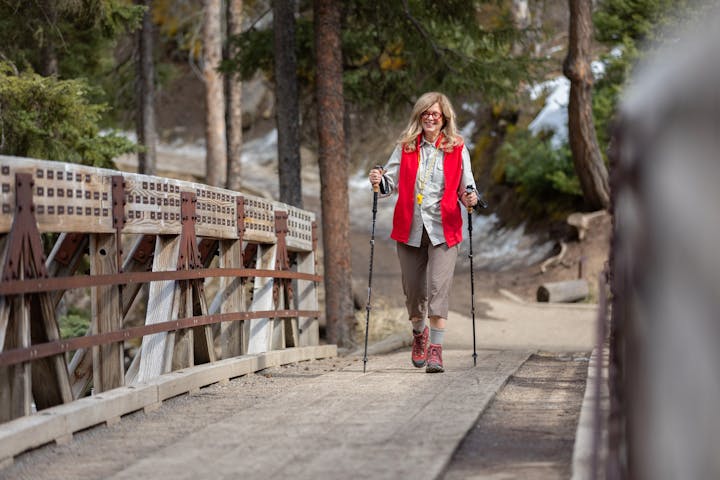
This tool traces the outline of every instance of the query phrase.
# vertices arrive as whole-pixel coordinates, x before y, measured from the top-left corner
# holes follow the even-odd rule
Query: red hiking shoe
[[[411,356],[413,365],[417,368],[421,368],[426,365],[427,357],[427,349],[429,334],[429,330],[427,325],[421,333],[417,333],[413,332],[413,338],[412,354]]]
[[[428,349],[427,360],[426,373],[439,373],[444,372],[443,364],[442,359],[442,346],[437,344],[430,344]]]

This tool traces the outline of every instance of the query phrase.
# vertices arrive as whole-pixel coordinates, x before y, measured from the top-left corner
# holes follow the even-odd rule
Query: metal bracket
[[[125,183],[122,175],[113,175],[111,178],[112,190],[111,188],[112,202],[113,226],[115,230],[116,234],[117,271],[122,273],[122,243],[121,234],[126,221],[125,214],[126,197],[125,194]]]
[[[244,198],[241,194],[236,197],[236,215],[237,219],[236,221],[238,238],[241,243],[244,235],[245,228],[244,215]]]
[[[145,263],[154,255],[155,243],[155,235],[144,235],[135,250],[133,257],[134,260],[139,263]]]
[[[64,266],[68,266],[72,258],[74,257],[82,243],[83,237],[87,234],[81,233],[67,233],[62,243],[55,254],[54,261]]]
[[[286,237],[288,230],[288,212],[276,210],[275,213],[275,228],[277,240],[276,265],[275,270],[286,271],[290,270],[290,261],[287,248]],[[279,290],[281,284],[285,294],[285,305],[281,307],[286,307],[292,304],[293,294],[292,283],[290,279],[276,279],[273,288],[273,295],[276,306],[279,300]]]
[[[45,264],[46,258],[43,250],[41,238],[34,215],[35,210],[32,191],[34,186],[32,174],[24,173],[16,173],[15,184],[15,199],[16,205],[12,228],[9,237],[9,244],[2,277],[3,281],[18,280],[25,278],[47,278],[48,274]]]
[[[313,221],[311,226],[312,236],[312,250],[314,254],[314,264],[315,272],[319,271],[318,270],[318,258],[317,249],[318,241],[317,226],[317,222]]]
[[[197,269],[202,268],[202,259],[197,244],[195,229],[195,224],[197,219],[196,210],[197,199],[194,193],[188,192],[181,192],[181,224],[182,224],[180,245],[177,269]]]

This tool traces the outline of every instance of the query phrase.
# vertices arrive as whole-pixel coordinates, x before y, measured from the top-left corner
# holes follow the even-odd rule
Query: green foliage
[[[520,203],[531,216],[542,216],[563,214],[576,208],[582,202],[582,192],[574,168],[570,151],[567,144],[558,149],[552,148],[549,139],[537,137],[526,129],[509,131],[503,146],[498,150],[495,177],[504,177],[504,182],[514,187]],[[502,170],[503,176],[496,169]]]
[[[42,71],[46,59],[42,56],[49,50],[54,51],[58,61],[58,73],[62,78],[95,77],[105,72],[113,62],[112,51],[117,37],[126,31],[136,29],[140,24],[144,8],[132,4],[131,0],[52,0],[46,1],[0,0],[0,52],[9,60],[24,69],[30,67],[35,71]]]
[[[360,0],[351,0],[343,3],[342,46],[343,50],[344,92],[347,100],[358,105],[391,108],[405,102],[410,102],[420,93],[431,90],[440,90],[452,95],[480,90],[486,98],[500,98],[513,95],[519,82],[527,78],[535,63],[526,56],[513,55],[513,46],[522,40],[521,33],[514,29],[508,15],[495,14],[492,27],[483,27],[481,10],[487,1],[448,0],[441,2],[426,0],[413,0],[386,2],[371,2]],[[273,38],[271,29],[252,28],[235,40],[240,56],[224,66],[225,71],[239,71],[246,80],[259,69],[272,76],[273,62]],[[312,86],[314,72],[314,44],[312,19],[301,11],[296,28],[298,73],[302,86]]]
[[[13,65],[0,61],[0,153],[4,154],[62,161],[112,168],[112,159],[121,154],[132,152],[136,148],[131,141],[112,133],[101,134],[99,127],[100,117],[107,107],[103,104],[90,103],[89,98],[91,89],[84,80],[59,80],[54,77],[43,77],[31,72],[16,73]]]
[[[90,325],[90,314],[86,310],[70,307],[66,315],[60,317],[59,322],[61,338],[64,339],[84,336],[88,330]]]
[[[130,62],[132,50],[118,49],[118,41],[126,39],[126,34],[138,28],[145,8],[134,4],[132,0],[0,0],[0,60],[7,60],[18,66],[20,70],[31,70],[48,76],[55,69],[58,77],[62,79],[85,78],[89,84],[98,87],[88,91],[93,103],[112,103],[123,107],[128,105],[126,98],[119,94],[128,85],[132,88],[118,72],[119,67]],[[103,124],[109,119],[103,114]]]

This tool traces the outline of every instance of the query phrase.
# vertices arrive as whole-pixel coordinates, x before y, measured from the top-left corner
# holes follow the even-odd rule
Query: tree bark
[[[226,187],[227,173],[226,139],[225,130],[225,107],[222,77],[218,70],[222,55],[221,16],[221,0],[205,0],[205,16],[203,28],[203,44],[204,54],[203,71],[206,93],[206,181],[210,186]]]
[[[144,151],[138,152],[138,172],[142,174],[154,175],[156,171],[156,152],[157,136],[154,101],[155,96],[154,81],[155,75],[153,55],[153,25],[151,17],[151,0],[138,0],[137,4],[142,5],[147,8],[143,17],[141,28],[137,32],[137,98],[137,121],[136,130],[139,145],[144,146]]]
[[[227,110],[226,118],[227,122],[227,161],[228,165],[227,182],[228,188],[232,190],[240,190],[242,183],[241,152],[242,144],[242,87],[239,74],[235,73],[226,76]],[[242,31],[241,26],[243,0],[227,0],[227,7],[226,18],[228,39],[226,53],[228,59],[234,58],[237,54],[237,48],[230,43],[230,37],[239,35]]]
[[[352,296],[349,231],[348,162],[345,146],[343,122],[344,116],[340,31],[340,4],[332,0],[315,0],[313,5],[315,28],[315,45],[317,62],[316,91],[318,113],[319,163],[321,190],[322,224],[326,320],[329,341],[342,346],[352,346],[352,329],[354,318]]]
[[[280,201],[302,208],[299,120],[299,100],[298,93],[295,28],[295,0],[273,0],[275,77],[276,115],[276,124],[278,132],[278,165]]]
[[[46,16],[47,24],[41,51],[41,75],[46,76],[58,75],[58,59],[55,47],[56,32],[58,29],[58,16],[56,0],[46,0],[41,7]]]
[[[592,91],[593,79],[590,63],[590,49],[593,29],[591,16],[592,4],[591,0],[569,0],[570,18],[568,54],[563,65],[564,74],[571,82],[568,116],[569,141],[576,173],[578,176],[585,201],[591,209],[608,209],[610,200],[608,178],[608,173],[598,146],[592,113]]]

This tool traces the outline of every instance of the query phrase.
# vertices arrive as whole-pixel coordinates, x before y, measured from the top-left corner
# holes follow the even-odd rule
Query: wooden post
[[[29,362],[0,368],[0,423],[31,414],[32,395],[31,390],[31,366]],[[25,295],[20,294],[15,296],[12,301],[12,314],[9,318],[9,324],[7,325],[3,350],[7,350],[15,348],[26,348],[30,346],[30,314]]]
[[[299,310],[318,310],[318,295],[316,282],[305,280],[297,280],[298,290],[297,294]],[[299,346],[311,346],[319,344],[319,323],[317,318],[301,317],[299,320]],[[298,260],[297,271],[301,273],[316,273],[315,267],[316,263],[315,258],[315,253],[312,251],[304,253],[297,253]]]
[[[268,351],[272,337],[272,325],[267,317],[259,319],[253,319],[248,322],[250,331],[250,335],[247,354],[260,353]],[[256,277],[254,281],[253,298],[250,311],[264,311],[273,309],[273,287],[274,279],[266,277]],[[276,260],[276,245],[272,244],[260,244],[257,249],[256,266],[257,269],[274,269]]]
[[[31,414],[31,377],[30,362],[6,367],[0,367],[0,423]],[[18,295],[13,298],[0,297],[0,351],[16,348],[24,348],[30,346],[29,310],[25,307],[25,295]],[[8,235],[1,235],[0,240],[0,265],[5,265],[8,247]]]
[[[141,356],[138,374],[136,378],[137,382],[145,381],[162,374],[165,352],[166,333],[159,333],[143,337],[141,348],[138,352]],[[152,282],[149,289],[146,324],[152,324],[171,320],[175,293],[175,280]],[[153,271],[166,271],[175,269],[177,262],[180,240],[179,236],[158,236],[153,261]]]
[[[124,385],[124,350],[122,342],[93,347],[93,385],[96,393],[119,387]],[[122,329],[121,298],[119,285],[106,286],[95,287],[91,288],[91,306],[92,330],[96,333],[105,333]],[[113,274],[118,272],[115,234],[92,234],[90,238],[90,275],[98,275]]]
[[[220,281],[220,290],[219,295],[221,295],[220,313],[238,312],[247,310],[247,301],[244,292],[244,279],[239,278],[223,277]],[[221,322],[220,344],[221,358],[230,358],[243,354],[243,322]],[[219,261],[220,268],[243,268],[242,240],[224,240],[220,242]]]
[[[33,197],[35,183],[31,173],[15,173],[15,211],[11,232],[8,238],[4,257],[2,280],[17,280],[47,277],[43,247],[35,216]],[[10,416],[27,410],[28,397],[26,392],[29,387],[38,409],[72,401],[72,395],[63,354],[37,360],[31,370],[29,365],[16,366],[4,371],[11,377],[6,380],[12,384],[11,401],[19,400],[23,405],[11,406]],[[27,348],[33,343],[41,343],[60,340],[60,335],[55,313],[55,306],[48,292],[32,295],[18,294],[13,302],[14,313],[10,316],[5,345],[9,348]],[[12,378],[15,373],[19,378]]]

